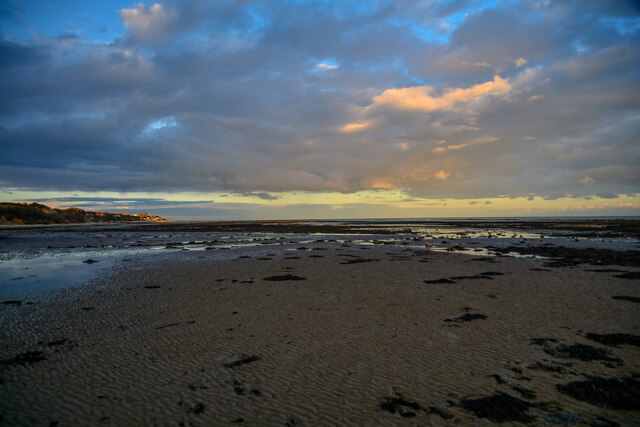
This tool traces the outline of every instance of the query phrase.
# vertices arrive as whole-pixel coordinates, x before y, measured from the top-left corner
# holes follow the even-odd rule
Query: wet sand
[[[335,245],[320,251],[279,252],[271,256],[215,260],[206,257],[172,262],[163,260],[134,264],[83,287],[58,290],[35,300],[8,301],[0,306],[0,424],[7,425],[209,425],[480,425],[500,422],[640,425],[639,284],[632,277],[614,277],[639,270],[637,266],[546,265],[540,260],[505,257],[483,257],[386,246],[346,247]]]

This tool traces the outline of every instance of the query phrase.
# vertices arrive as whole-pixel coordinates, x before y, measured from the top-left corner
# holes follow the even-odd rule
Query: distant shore
[[[144,222],[167,222],[164,218],[154,215],[145,214],[113,213],[87,211],[77,208],[70,208],[62,209],[52,208],[39,203],[20,203],[0,202],[0,225],[41,225],[58,224],[101,223]]]

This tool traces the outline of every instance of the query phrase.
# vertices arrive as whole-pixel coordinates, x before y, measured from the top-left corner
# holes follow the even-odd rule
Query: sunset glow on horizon
[[[55,207],[77,207],[97,211],[145,212],[178,220],[485,217],[558,216],[640,216],[640,7],[637,2],[495,1],[215,1],[190,0],[85,2],[69,0],[50,5],[10,0],[0,8],[1,105],[0,116],[0,201],[36,201]]]

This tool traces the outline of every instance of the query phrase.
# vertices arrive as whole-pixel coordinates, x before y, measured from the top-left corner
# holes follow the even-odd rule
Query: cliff
[[[89,223],[103,223],[126,222],[144,221],[149,222],[168,222],[163,218],[158,216],[145,214],[111,213],[85,211],[78,208],[56,209],[37,203],[16,203],[0,202],[0,225],[54,224]]]

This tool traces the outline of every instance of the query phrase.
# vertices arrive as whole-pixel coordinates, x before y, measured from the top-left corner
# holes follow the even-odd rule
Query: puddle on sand
[[[0,298],[5,299],[9,296],[28,293],[45,291],[83,284],[98,274],[112,270],[117,266],[123,265],[123,260],[131,260],[142,253],[141,249],[132,249],[101,249],[91,251],[83,250],[71,252],[37,253],[17,253],[10,258],[4,258],[0,263]]]

